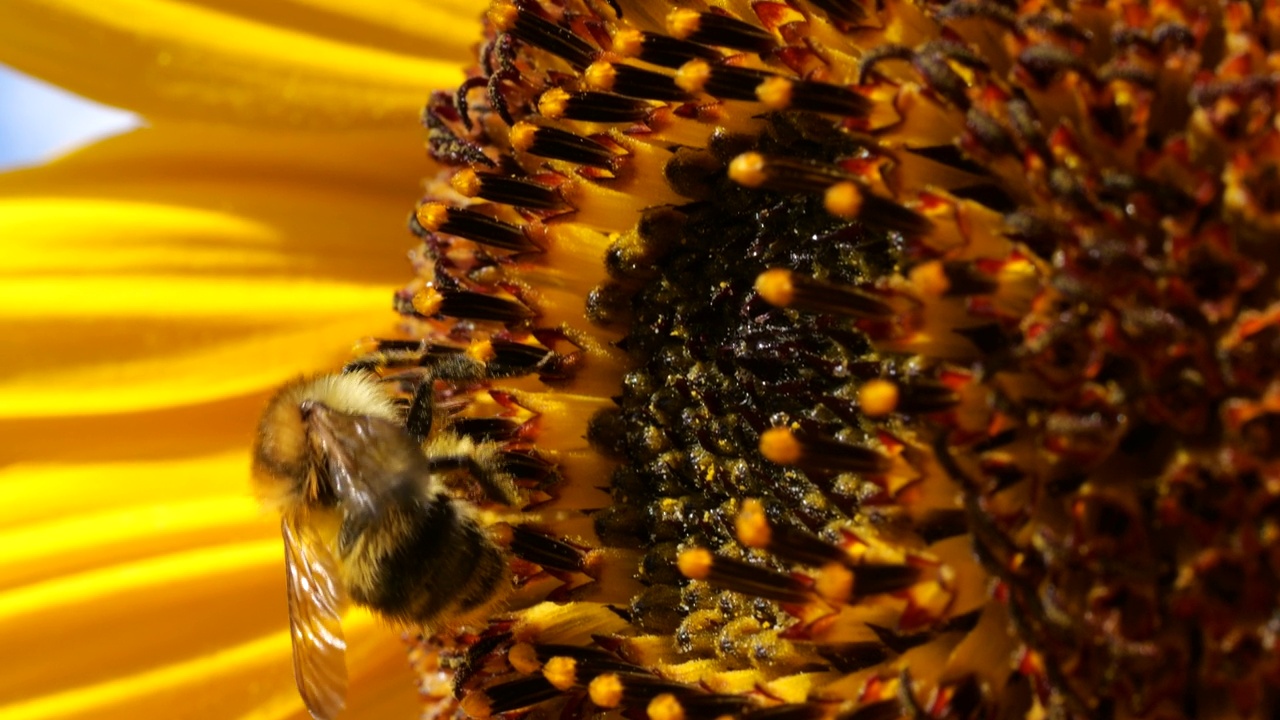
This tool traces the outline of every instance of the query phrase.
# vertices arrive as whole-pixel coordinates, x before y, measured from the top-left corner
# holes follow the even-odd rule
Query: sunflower
[[[1275,8],[1262,4],[767,1],[709,6],[630,2],[494,2],[480,44],[461,83],[432,95],[423,114],[430,152],[444,170],[417,167],[427,186],[412,218],[414,276],[392,298],[399,324],[363,342],[353,369],[378,372],[402,400],[431,395],[451,433],[498,453],[525,513],[492,532],[509,549],[516,590],[502,613],[414,638],[410,653],[432,713],[578,715],[609,711],[661,720],[724,716],[861,720],[898,717],[1255,717],[1275,712],[1277,599],[1280,592],[1280,485],[1275,477],[1274,284],[1268,240],[1277,226]],[[181,82],[166,86],[152,116],[252,118],[271,139],[233,141],[259,159],[358,118],[395,125],[398,114],[347,85],[312,82],[320,65],[351,79],[360,59],[314,51],[285,96],[312,111],[341,96],[342,111],[309,113]],[[138,54],[161,80],[182,67],[221,85],[244,63],[215,53],[221,18],[203,18],[197,34],[206,53]],[[315,288],[286,287],[309,333],[341,314]],[[341,141],[290,163],[363,167],[361,191],[374,164]],[[291,224],[334,212],[314,229],[352,228],[347,197],[332,206],[291,204]],[[256,287],[238,296],[264,313],[259,334],[281,337],[271,291]],[[347,234],[322,259],[350,251],[342,271],[383,260]],[[433,375],[440,358],[462,354],[485,370],[465,378]],[[245,373],[218,363],[220,381],[191,386],[246,393]],[[299,246],[276,271],[317,275]],[[172,139],[153,161],[174,164],[190,146]],[[43,382],[33,393],[47,408],[67,384]],[[316,8],[304,21],[319,33],[339,10]],[[109,83],[74,88],[110,102]],[[255,58],[290,46],[254,40]],[[79,413],[92,393],[75,385]]]

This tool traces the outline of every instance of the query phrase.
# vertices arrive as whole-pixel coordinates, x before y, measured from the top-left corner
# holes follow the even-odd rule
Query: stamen
[[[539,113],[548,118],[574,120],[603,123],[633,123],[642,121],[654,109],[651,104],[643,100],[610,93],[587,91],[571,93],[559,88],[554,88],[542,94],[537,103]]]
[[[710,63],[702,59],[695,59],[686,63],[679,68],[676,75],[676,85],[692,93],[704,92],[717,98],[728,100],[757,101],[756,89],[768,79],[778,77],[770,73],[756,69]]]
[[[903,716],[903,709],[897,700],[885,700],[862,706],[851,712],[839,714],[835,720],[894,720]]]
[[[812,600],[812,591],[804,584],[788,575],[753,565],[743,561],[714,555],[708,550],[697,548],[681,552],[678,558],[678,566],[683,576],[697,580],[704,580],[716,586],[744,594],[785,603],[802,604]]]
[[[536,317],[536,313],[515,298],[494,295],[470,291],[454,290],[439,290],[435,288],[427,288],[413,296],[413,309],[425,317],[448,316],[464,319],[497,321],[505,323],[513,323]]]
[[[917,378],[902,384],[882,379],[870,380],[859,389],[859,404],[864,414],[873,417],[879,417],[893,413],[928,413],[945,411],[959,404],[959,397],[953,389],[943,383],[922,378]]]
[[[560,695],[561,691],[556,688],[541,675],[533,675],[502,683],[469,693],[463,701],[463,710],[473,717],[482,718],[530,706]]]
[[[547,568],[570,572],[581,572],[585,566],[585,557],[579,550],[560,540],[542,533],[534,531],[522,525],[512,526],[510,549],[518,556],[528,561]]]
[[[760,451],[769,461],[782,465],[794,465],[806,469],[822,469],[871,475],[883,474],[891,468],[891,460],[875,450],[855,445],[850,445],[826,438],[799,438],[786,428],[773,428],[762,434],[760,440]]]
[[[785,158],[767,157],[757,152],[749,152],[738,155],[729,165],[728,172],[730,178],[744,187],[766,189],[791,193],[822,192],[836,183],[850,180],[849,174],[836,167],[819,163]]]
[[[921,536],[928,545],[952,537],[960,536],[970,532],[966,512],[962,509],[945,509],[931,511],[920,520],[915,527],[916,533]]]
[[[497,28],[524,42],[542,49],[565,60],[576,69],[580,70],[590,64],[599,52],[594,47],[567,28],[562,27],[531,12],[506,3],[494,5],[487,16]]]
[[[442,203],[429,202],[420,206],[416,212],[417,221],[428,231],[447,233],[487,246],[520,252],[532,252],[540,249],[528,237],[521,227],[509,224],[472,210],[451,207]]]
[[[714,61],[723,58],[722,54],[713,48],[661,34],[639,31],[632,29],[622,29],[613,35],[613,50],[621,55],[638,59],[644,62],[663,67],[678,68],[693,59],[698,58]]]
[[[841,673],[851,673],[880,664],[889,658],[891,653],[883,643],[872,641],[862,641],[860,642],[825,643],[816,643],[814,649],[821,657],[829,662]]]
[[[866,11],[857,0],[807,0],[810,4],[826,12],[829,18],[835,21],[850,24],[856,23],[866,18]]]
[[[786,561],[798,564],[818,566],[833,562],[847,563],[851,560],[844,550],[826,542],[806,531],[789,526],[774,527],[768,522],[763,503],[756,499],[748,499],[743,502],[735,521],[735,529],[738,539],[747,547],[766,549],[772,554]]]
[[[656,72],[624,64],[599,61],[588,67],[584,74],[587,85],[594,90],[612,92],[630,97],[673,102],[684,102],[692,98],[689,94],[677,86],[673,77]]]
[[[566,204],[556,190],[526,179],[486,173],[482,174],[468,168],[456,173],[451,179],[451,185],[454,190],[467,197],[477,197],[497,203],[538,210],[545,210],[563,208]]]
[[[926,234],[934,226],[928,219],[895,201],[877,196],[861,188],[855,182],[847,181],[832,186],[826,191],[824,202],[827,211],[836,216],[848,219],[856,219],[871,226],[897,231],[909,236],[918,236]]]
[[[784,269],[771,269],[760,274],[756,280],[755,289],[765,301],[777,307],[792,308],[803,311],[849,317],[888,320],[898,313],[890,304],[866,292],[850,287],[824,282]]]
[[[742,715],[742,720],[817,720],[828,716],[830,705],[816,702],[809,703],[790,703],[778,706],[753,710]]]
[[[667,28],[671,35],[679,39],[751,52],[763,55],[777,47],[777,42],[773,35],[763,29],[744,21],[725,15],[707,12],[703,13],[690,9],[676,9],[667,16]]]
[[[606,673],[598,676],[589,683],[588,688],[589,697],[596,705],[607,708],[647,704],[652,698],[664,692],[683,695],[697,692],[693,688],[647,674],[617,673]]]
[[[844,117],[863,117],[871,111],[873,104],[864,96],[846,87],[827,83],[780,77],[767,78],[756,89],[756,97],[772,110],[794,110],[837,115]]]
[[[535,155],[593,167],[612,169],[618,157],[610,148],[592,139],[580,136],[574,133],[548,126],[537,126],[527,122],[519,122],[511,130],[510,138],[513,148]]]

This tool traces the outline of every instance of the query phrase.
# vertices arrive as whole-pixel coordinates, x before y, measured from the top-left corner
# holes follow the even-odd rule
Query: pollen
[[[377,374],[412,427],[465,437],[477,466],[501,471],[508,507],[465,478],[450,488],[475,506],[508,558],[512,591],[501,607],[423,639],[419,651],[438,655],[465,713],[688,718],[1260,717],[1278,713],[1274,640],[1280,572],[1280,394],[1276,382],[1280,324],[1271,241],[1280,225],[1280,137],[1272,57],[1274,13],[1262,4],[1077,4],[804,0],[717,4],[524,0],[494,3],[474,61],[458,89],[433,93],[422,118],[437,166],[411,218],[411,274],[392,298],[400,334],[363,342],[355,367]]]

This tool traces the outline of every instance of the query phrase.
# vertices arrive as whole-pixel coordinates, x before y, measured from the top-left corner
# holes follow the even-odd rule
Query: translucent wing
[[[337,563],[312,530],[295,515],[286,515],[282,520],[282,534],[284,540],[290,623],[296,684],[310,714],[317,720],[332,720],[344,708],[347,683],[345,660],[346,646],[340,620],[343,597]]]

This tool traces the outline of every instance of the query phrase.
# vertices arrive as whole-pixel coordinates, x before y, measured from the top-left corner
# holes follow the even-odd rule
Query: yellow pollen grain
[[[415,310],[420,314],[428,317],[437,315],[439,312],[444,300],[443,296],[433,287],[428,287],[418,292],[413,296],[412,303]]]
[[[469,168],[465,168],[454,174],[450,181],[451,187],[460,194],[467,197],[474,197],[479,194],[481,187],[480,179],[477,173]]]
[[[787,108],[791,105],[793,84],[790,79],[779,77],[768,78],[758,86],[755,91],[757,98],[768,107],[775,110],[782,110]]]
[[[747,152],[739,155],[732,160],[728,169],[730,179],[742,186],[750,188],[759,188],[767,179],[765,168],[766,162],[764,156],[755,152]]]
[[[758,276],[755,282],[755,290],[765,301],[776,307],[786,308],[794,302],[795,292],[791,270],[778,268],[765,271]]]
[[[528,151],[533,145],[537,130],[537,126],[530,123],[521,121],[516,123],[512,128],[509,136],[511,144],[514,148],[520,151]]]
[[[460,709],[468,716],[480,720],[484,720],[491,717],[491,709],[492,705],[490,700],[484,692],[470,692],[462,699],[459,704]]]
[[[852,182],[845,181],[834,185],[827,189],[824,196],[824,205],[827,211],[833,215],[847,219],[856,218],[860,211],[863,201],[862,191]]]
[[[859,390],[858,396],[860,408],[865,415],[872,417],[882,417],[895,411],[899,401],[899,389],[896,383],[882,379],[874,379],[865,383]]]
[[[830,563],[822,568],[817,575],[814,588],[818,595],[831,602],[842,604],[848,601],[853,595],[855,578],[853,573],[846,567],[837,563]]]
[[[583,73],[586,83],[590,88],[601,91],[607,91],[612,89],[616,80],[617,72],[612,63],[605,61],[597,61],[589,66]]]
[[[424,228],[430,231],[437,231],[448,220],[448,206],[442,203],[425,203],[416,209],[416,217],[419,223]]]
[[[917,266],[909,272],[909,277],[913,286],[922,294],[935,297],[939,297],[945,294],[950,288],[950,282],[946,276],[942,263],[938,261],[930,261]]]
[[[467,356],[481,363],[486,363],[496,357],[496,352],[493,347],[492,342],[487,340],[473,342],[466,350]]]
[[[616,707],[621,703],[623,695],[623,685],[621,680],[615,673],[601,674],[590,682],[588,689],[589,695],[593,703],[601,707],[609,708]]]
[[[543,675],[551,685],[561,690],[568,690],[577,683],[576,666],[576,660],[568,657],[559,656],[549,659],[542,671]]]
[[[777,464],[784,465],[793,465],[799,462],[803,454],[803,447],[788,428],[773,428],[762,434],[760,440],[760,451],[765,458]]]
[[[564,90],[560,88],[553,88],[542,94],[537,102],[539,114],[549,118],[556,119],[562,117],[566,110],[567,104],[570,98],[569,94]]]
[[[763,548],[768,546],[772,539],[772,531],[767,519],[763,504],[757,499],[748,499],[743,502],[740,510],[735,520],[735,531],[740,542],[747,547],[756,548]]]
[[[673,36],[680,39],[684,39],[698,31],[700,27],[700,13],[691,9],[677,9],[669,13],[666,20],[668,32]]]
[[[507,657],[509,664],[516,670],[525,674],[531,674],[538,671],[541,667],[541,663],[537,659],[535,647],[528,643],[521,642],[512,646]]]
[[[679,556],[677,562],[678,568],[685,577],[696,580],[702,580],[709,576],[714,560],[711,552],[702,548],[695,548],[682,552]]]
[[[612,51],[623,56],[632,57],[638,55],[642,51],[644,42],[644,36],[642,32],[638,30],[629,28],[619,30],[614,33],[612,37]]]
[[[684,710],[676,697],[670,693],[662,693],[652,699],[647,708],[647,713],[650,720],[684,720],[685,716]]]
[[[504,2],[494,4],[488,12],[487,17],[492,24],[501,31],[510,31],[515,25],[519,16],[519,11],[514,5]]]
[[[680,88],[688,92],[701,92],[709,79],[712,71],[711,65],[704,60],[696,59],[683,64],[677,71],[675,81]]]

